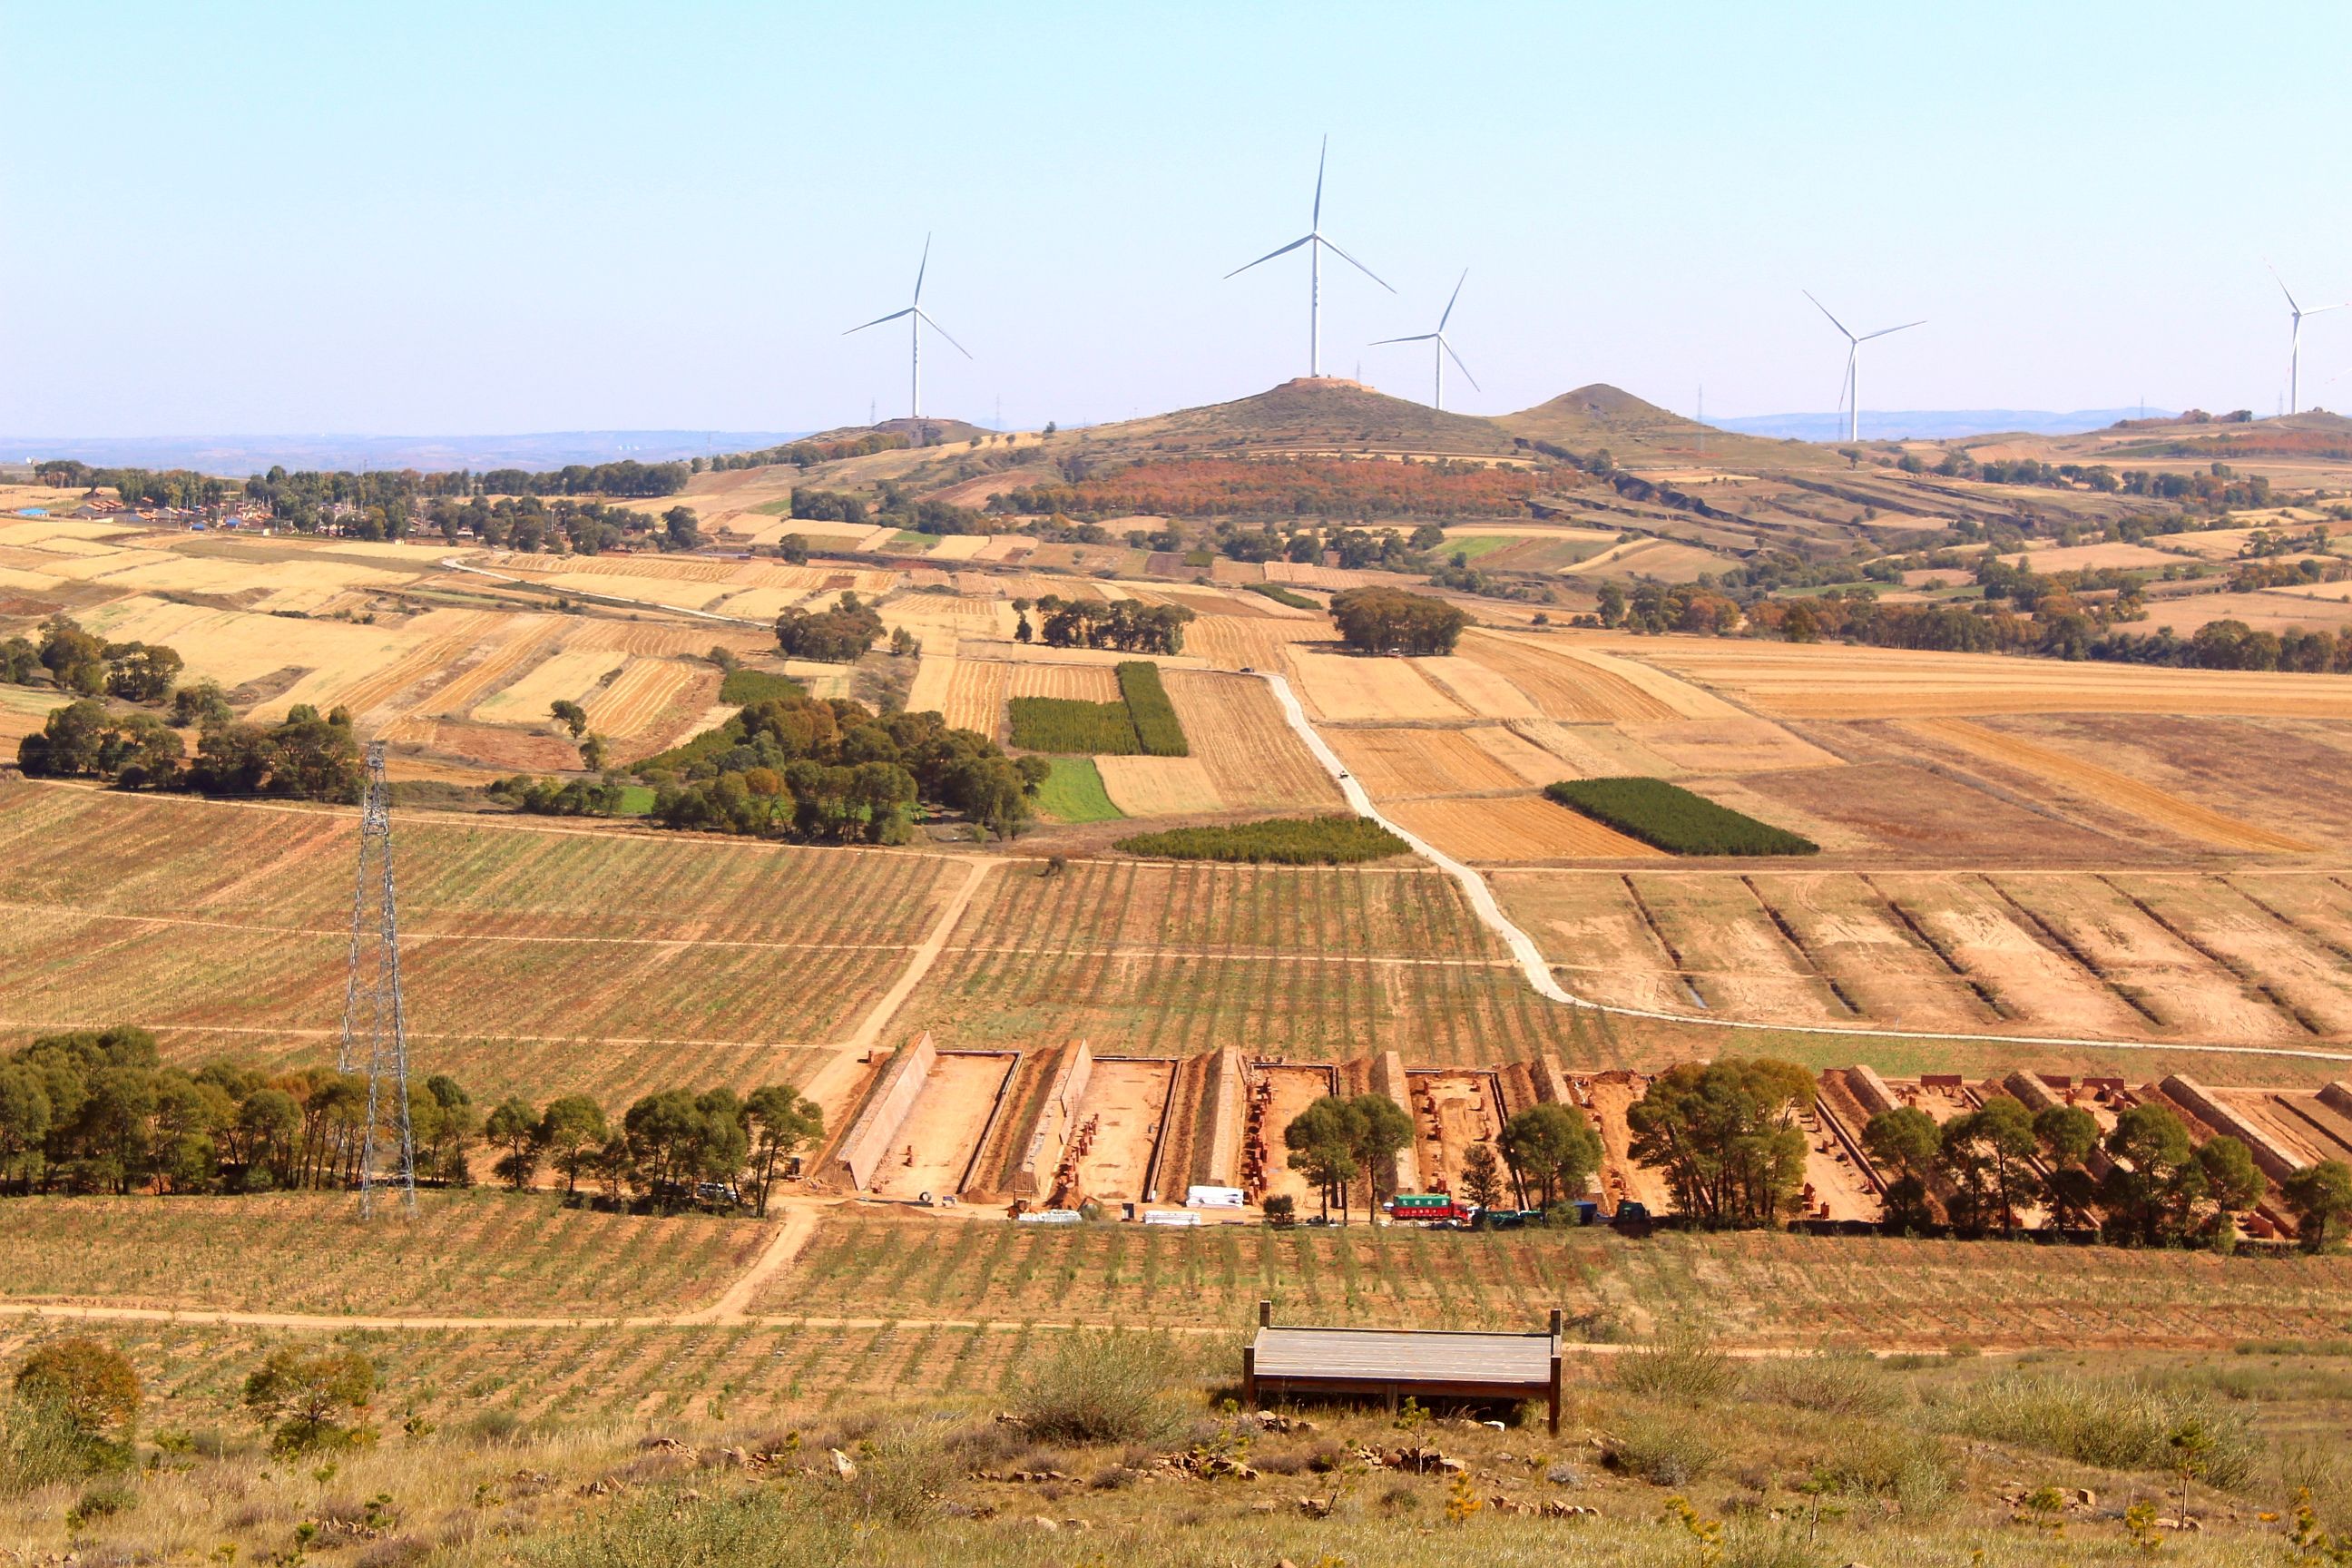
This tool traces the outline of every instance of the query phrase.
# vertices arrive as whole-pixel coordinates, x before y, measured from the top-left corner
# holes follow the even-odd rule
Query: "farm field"
[[[1640,1336],[1694,1315],[1732,1343],[1794,1347],[1848,1342],[1922,1346],[2231,1344],[2251,1338],[2340,1335],[2343,1293],[2352,1287],[2352,1262],[2341,1258],[2273,1259],[2002,1243],[1664,1232],[1638,1242],[1598,1231],[1452,1234],[1358,1225],[1330,1232],[1211,1226],[1192,1232],[1113,1226],[1065,1230],[861,1215],[829,1216],[791,1275],[770,1289],[754,1310],[766,1313],[891,1319],[941,1309],[984,1317],[1234,1328],[1253,1321],[1256,1300],[1273,1299],[1276,1321],[1449,1327],[1521,1327],[1559,1304],[1572,1320]]]
[[[207,1197],[47,1198],[8,1202],[0,1233],[0,1296],[12,1301],[99,1302],[117,1307],[200,1308],[314,1314],[449,1316],[605,1315],[688,1310],[716,1296],[751,1266],[772,1232],[765,1226],[704,1215],[643,1217],[562,1207],[551,1195],[484,1191],[420,1193],[416,1221],[362,1223],[352,1194],[300,1194]]]
[[[2346,1039],[2352,1022],[2352,900],[2332,878],[2292,871],[2144,875],[2042,872],[1937,873],[1503,870],[1493,876],[1498,892],[1570,988],[1600,1001],[1711,1018],[1950,1031],[2290,1046]]]
[[[1187,735],[1194,738],[1194,756],[1223,805],[1237,809],[1311,812],[1339,808],[1342,800],[1338,787],[1287,724],[1265,683],[1253,677],[1163,668],[1162,680]]]
[[[397,839],[409,1019],[421,1068],[499,1082],[516,1058],[540,1064],[536,1090],[608,1089],[669,1047],[684,1062],[709,1050],[739,1070],[776,1071],[790,1048],[828,1045],[845,1036],[904,967],[958,871],[946,857],[802,849],[424,816],[402,821]],[[66,786],[0,783],[0,833],[13,847],[0,866],[0,1020],[16,1032],[129,1022],[156,1030],[173,1052],[233,1038],[309,1060],[329,1059],[340,1031],[356,814],[130,796]]]

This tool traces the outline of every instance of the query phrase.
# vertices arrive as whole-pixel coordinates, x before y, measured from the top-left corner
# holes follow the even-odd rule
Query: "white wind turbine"
[[[1319,377],[1321,249],[1327,247],[1393,294],[1393,289],[1319,232],[1319,216],[1325,163],[1328,156],[1328,134],[1318,155],[1318,167],[1309,233],[1226,275],[1228,279],[1256,266],[1305,246],[1310,249],[1310,376]]]
[[[2345,302],[2306,310],[2301,307],[2273,267],[2269,268],[2286,298],[2291,309],[2293,325],[2291,337],[2290,385],[2287,412],[2291,415],[2299,412],[2299,341],[2301,325],[2305,317],[2344,308]]]
[[[1435,331],[1430,333],[1378,341],[1371,346],[1427,341],[1433,342],[1433,353],[1435,365],[1435,380],[1433,407],[1443,411],[1443,368],[1445,357],[1451,355],[1464,375],[1476,390],[1478,385],[1444,335],[1445,326],[1466,277],[1466,268],[1450,298]]]
[[[842,335],[848,335],[902,318],[909,319],[911,363],[910,374],[910,417],[919,419],[921,416],[920,395],[920,331],[927,324],[969,360],[972,356],[920,308],[919,300],[928,263],[928,251],[931,237],[928,233],[916,281],[912,303],[907,308],[848,330]]]
[[[1849,353],[1846,364],[1843,395],[1850,413],[1848,442],[1859,442],[1858,350],[1860,343],[1925,323],[1924,319],[1858,336],[1848,330],[1808,290],[1801,290],[1849,342]]]

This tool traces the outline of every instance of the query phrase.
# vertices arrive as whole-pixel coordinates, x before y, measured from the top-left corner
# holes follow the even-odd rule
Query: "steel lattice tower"
[[[395,889],[383,742],[375,740],[367,746],[361,847],[353,899],[345,1009],[337,1068],[345,1073],[359,1069],[363,1008],[368,1095],[361,1173],[362,1216],[373,1215],[376,1187],[381,1180],[397,1184],[407,1213],[416,1213],[414,1140],[411,1122],[404,1006],[399,971]],[[386,1109],[396,1111],[396,1149],[382,1151],[378,1142]],[[374,953],[371,983],[362,988],[362,973],[371,944]],[[363,940],[373,912],[375,933],[373,944]],[[372,881],[371,859],[378,868]],[[394,1105],[383,1105],[388,1092]]]

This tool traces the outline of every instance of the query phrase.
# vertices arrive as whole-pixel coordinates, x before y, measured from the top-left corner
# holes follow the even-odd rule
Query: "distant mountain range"
[[[508,468],[541,470],[632,458],[647,463],[763,448],[795,439],[807,432],[654,431],[581,431],[490,436],[250,435],[169,437],[67,437],[0,436],[0,463],[64,458],[100,467],[189,469],[232,477],[263,471],[277,464],[294,470],[416,469],[426,472]]]
[[[2170,416],[2176,411],[2136,407],[2064,411],[2018,410],[1863,411],[1859,423],[1864,439],[1945,438],[2011,432],[2048,435],[2074,434],[2104,428],[2122,419]],[[1826,442],[1845,438],[1848,420],[1843,413],[1790,413],[1715,419],[1708,423],[1719,428],[1763,437]]]

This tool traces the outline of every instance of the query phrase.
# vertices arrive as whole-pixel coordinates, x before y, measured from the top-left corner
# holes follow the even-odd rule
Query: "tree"
[[[688,550],[698,548],[702,542],[697,514],[688,507],[678,505],[668,510],[662,515],[666,534],[663,545],[664,549]]]
[[[52,1119],[52,1104],[42,1076],[32,1068],[17,1063],[0,1065],[0,1184],[15,1174],[28,1191],[40,1169]]]
[[[787,533],[778,540],[776,549],[778,557],[790,564],[802,565],[806,563],[809,558],[809,545],[805,537],[798,533]]]
[[[2297,1218],[2299,1242],[2305,1251],[2317,1253],[2339,1247],[2352,1224],[2352,1165],[2341,1160],[2326,1160],[2297,1170],[2282,1185],[2282,1195]]]
[[[1706,1064],[1681,1063],[1660,1074],[1628,1114],[1633,1159],[1664,1169],[1681,1210],[1709,1225],[1768,1225],[1773,1223],[1801,1186],[1808,1140],[1795,1119],[1812,1105],[1818,1089],[1811,1072],[1798,1064],[1769,1058],[1724,1058]]]
[[[609,743],[604,737],[592,732],[581,738],[578,743],[583,768],[592,772],[604,772],[608,757]]]
[[[134,643],[107,646],[106,656],[110,664],[105,687],[110,694],[125,700],[148,703],[162,702],[170,696],[184,663],[180,654],[166,646]]]
[[[2034,1119],[2033,1129],[2047,1173],[2042,1184],[2053,1223],[2064,1228],[2086,1222],[2097,1186],[2086,1165],[2098,1144],[2101,1127],[2091,1112],[2072,1105],[2046,1106]]]
[[[74,1468],[83,1472],[122,1468],[131,1462],[141,1394],[140,1384],[131,1363],[121,1352],[92,1338],[74,1337],[54,1341],[31,1352],[14,1380],[15,1394],[46,1432],[62,1442]]]
[[[1600,1137],[1580,1111],[1558,1103],[1543,1102],[1527,1108],[1507,1121],[1499,1138],[1499,1152],[1512,1173],[1522,1207],[1527,1207],[1528,1182],[1538,1184],[1541,1207],[1549,1208],[1559,1196],[1580,1194],[1601,1162]]]
[[[1356,1142],[1357,1162],[1366,1173],[1368,1217],[1381,1199],[1383,1173],[1394,1173],[1396,1155],[1412,1143],[1413,1125],[1404,1109],[1384,1093],[1369,1092],[1355,1098],[1350,1103],[1360,1125]]]
[[[601,1106],[593,1097],[574,1094],[551,1100],[541,1117],[536,1131],[535,1144],[566,1177],[566,1194],[576,1193],[578,1178],[611,1135]]]
[[[2206,1196],[2215,1208],[2211,1220],[2215,1240],[2224,1246],[2235,1240],[2234,1215],[2254,1206],[2268,1191],[2268,1183],[2258,1168],[2247,1145],[2234,1137],[2221,1136],[2213,1138],[2198,1149],[2197,1161],[2206,1183]]]
[[[756,1214],[764,1218],[778,1166],[792,1157],[800,1148],[823,1137],[822,1110],[790,1085],[773,1084],[756,1089],[743,1103],[750,1136],[751,1169],[755,1188]]]
[[[1339,1195],[1344,1218],[1347,1205],[1346,1186],[1360,1171],[1360,1149],[1364,1136],[1360,1114],[1349,1101],[1331,1094],[1314,1100],[1285,1129],[1283,1136],[1290,1167],[1316,1184],[1322,1196],[1322,1214],[1328,1219],[1330,1201],[1335,1190]]]
[[[496,1173],[519,1191],[530,1186],[542,1152],[539,1139],[541,1116],[518,1096],[510,1095],[488,1115],[483,1130],[489,1140],[506,1150],[495,1165]]]
[[[2190,1134],[2177,1114],[2162,1105],[2137,1104],[2121,1112],[2105,1140],[2105,1148],[2113,1162],[2101,1182],[2100,1195],[2110,1232],[2118,1239],[2154,1247],[2185,1235],[2194,1205],[2206,1195],[2208,1181]]]
[[[1874,1114],[1864,1127],[1863,1138],[1866,1152],[1880,1167],[1898,1173],[1885,1194],[1887,1220],[1899,1230],[1915,1230],[1934,1222],[1927,1184],[1937,1169],[1941,1148],[1940,1131],[1933,1118],[1916,1107],[1902,1106]]]
[[[2030,1162],[2038,1149],[2031,1114],[2021,1101],[2003,1094],[1988,1099],[1982,1107],[1944,1124],[1940,1139],[1942,1162],[1962,1196],[1962,1223],[2015,1227],[2017,1205],[2030,1198],[2033,1183]]]
[[[1493,1147],[1486,1142],[1473,1143],[1465,1152],[1463,1160],[1462,1197],[1472,1205],[1481,1211],[1499,1206],[1503,1194],[1501,1163]]]
[[[284,1454],[351,1445],[362,1437],[355,1421],[372,1402],[376,1382],[374,1364],[357,1350],[326,1347],[311,1353],[290,1344],[274,1351],[243,1384],[243,1403],[272,1435],[274,1447]]]
[[[588,718],[583,708],[575,701],[559,699],[551,704],[550,711],[552,718],[563,723],[575,741],[583,735],[587,729]]]

